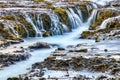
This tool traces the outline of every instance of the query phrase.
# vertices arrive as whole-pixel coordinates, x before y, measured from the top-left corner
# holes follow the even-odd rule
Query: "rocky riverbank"
[[[60,47],[50,54],[44,61],[33,64],[28,73],[21,75],[17,78],[17,77],[12,78],[8,78],[8,80],[60,80],[87,80],[120,80],[120,52],[119,47],[120,41],[114,41],[115,39],[118,40],[120,37],[120,20],[119,1],[115,1],[107,3],[107,5],[103,6],[91,1],[78,1],[80,0],[72,1],[65,1],[57,0],[59,1],[39,0],[27,0],[23,1],[15,0],[17,1],[11,0],[0,0],[0,39],[0,66],[1,68],[15,63],[16,62],[29,58],[31,51],[46,48],[51,48],[51,46],[54,46]],[[52,42],[56,44],[50,44],[46,43],[48,35],[52,40],[51,36],[56,35],[61,35],[67,32],[75,31],[71,29],[73,29],[84,26],[85,29],[80,28],[79,31],[81,41],[85,39],[95,39],[97,43],[92,45],[90,41],[88,45],[83,43],[75,45],[69,45],[67,46],[63,43],[67,43],[71,40],[70,42],[74,42],[77,37],[73,37],[79,34],[77,33],[70,35],[65,39],[61,37],[60,40],[56,39],[59,36],[54,37]],[[28,39],[31,37],[35,38],[39,37],[43,37],[38,39],[45,41],[41,38],[46,38],[46,42],[38,42],[33,44],[30,42],[26,45],[21,45],[17,46],[12,44],[19,44],[24,37]],[[58,43],[60,46],[64,45],[64,48],[57,46]],[[107,42],[100,43],[103,40]],[[42,58],[40,55],[38,59]],[[66,39],[70,37],[71,39]],[[107,40],[112,40],[110,41],[106,41]],[[57,41],[54,40],[59,40]]]
[[[29,71],[29,72],[25,74],[20,76],[21,79],[22,77],[22,80],[36,80],[41,79],[45,80],[58,79],[67,79],[78,80],[78,79],[82,80],[86,79],[91,80],[119,80],[120,78],[120,61],[119,63],[120,57],[120,53],[119,49],[115,50],[116,51],[111,50],[108,48],[101,48],[97,46],[103,46],[103,44],[87,45],[89,44],[79,44],[77,45],[72,45],[68,46],[65,48],[59,48],[57,49],[48,57],[42,62],[38,62],[32,65],[32,67]],[[55,75],[51,75],[55,73],[57,74]],[[99,75],[94,75],[94,74],[98,74]],[[85,70],[86,72],[83,71]],[[92,76],[87,76],[90,75]],[[117,45],[116,47],[118,47]],[[49,73],[50,71],[50,75]],[[84,76],[83,74],[84,72]]]
[[[37,49],[50,48],[50,44],[43,42],[38,42],[31,44],[30,44],[26,46],[25,45],[17,46],[22,42],[24,41],[1,41],[0,54],[0,68],[2,69],[4,67],[9,66],[16,63],[17,62],[28,59],[31,55],[30,52],[31,52]]]

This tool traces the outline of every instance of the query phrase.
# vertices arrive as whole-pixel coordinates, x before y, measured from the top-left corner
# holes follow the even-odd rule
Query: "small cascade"
[[[98,10],[96,9],[95,8],[92,12],[92,13],[87,22],[88,22],[89,26],[90,25],[95,22],[95,21],[97,18],[98,14]]]
[[[51,30],[54,36],[55,35],[59,35],[63,33],[62,27],[58,17],[56,14],[49,14],[51,21]]]
[[[36,23],[39,29],[39,30],[44,31],[45,31],[43,24],[42,17],[41,19],[41,14],[39,14],[37,15],[37,19]]]
[[[64,30],[64,32],[69,32],[69,30],[67,26],[68,25],[66,25],[62,23],[61,24]]]
[[[74,18],[72,14],[67,10],[66,12],[67,12],[69,19],[70,23],[73,29],[74,28],[76,27],[76,21],[75,23]]]
[[[34,23],[31,17],[26,13],[25,14],[25,18],[30,24],[31,22],[31,24],[36,32],[36,37],[41,36],[42,36],[41,31],[39,29]]]
[[[99,27],[99,29],[103,29],[106,28],[107,24],[118,19],[119,20],[120,20],[120,16],[116,16],[116,17],[109,18],[103,21],[102,23]]]
[[[23,27],[27,34],[26,38],[27,37],[29,37],[29,32],[25,26],[23,25],[25,24],[20,23],[17,18],[16,15],[13,15],[15,19],[16,22],[22,26],[20,27]]]
[[[75,13],[72,8],[68,8],[67,13],[71,24],[72,28],[76,28],[80,26],[82,23],[82,21],[78,14]]]
[[[92,7],[96,9],[97,8],[99,7],[94,3],[93,2]]]
[[[89,10],[93,8],[92,7],[91,5],[86,5],[87,10],[88,14],[89,17],[90,15],[90,14]]]
[[[83,22],[83,18],[81,10],[77,7],[76,8],[77,12],[82,22]]]

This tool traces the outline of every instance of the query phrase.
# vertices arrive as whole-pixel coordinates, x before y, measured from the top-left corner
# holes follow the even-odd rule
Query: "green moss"
[[[30,37],[34,37],[36,33],[32,25],[26,21],[24,17],[22,16],[24,15],[17,15],[18,17],[17,18],[19,22],[23,24],[26,28],[28,30],[29,34]],[[24,36],[25,36],[25,35],[24,34]]]
[[[86,5],[80,5],[80,7],[82,14],[84,22],[83,20],[84,23],[88,18],[89,14],[89,13],[87,9]]]
[[[52,36],[52,32],[48,31],[46,32],[42,32],[43,37],[45,37]]]
[[[60,18],[60,22],[61,22],[67,25],[68,28],[71,32],[71,26],[69,22],[69,18],[65,8],[55,8],[54,11],[59,17]]]
[[[24,28],[20,25],[16,25],[15,30],[17,31],[21,38],[23,38],[27,37],[27,33]]]
[[[54,4],[51,2],[45,1],[45,4],[48,6],[52,6]]]
[[[44,2],[44,0],[34,0],[34,2]]]
[[[15,20],[15,17],[11,15],[7,15],[5,16],[0,16],[1,19],[8,20]]]
[[[92,36],[96,33],[98,32],[96,30],[95,32],[93,31],[94,32],[88,31],[83,31],[81,35],[82,38],[89,38],[87,37]]]
[[[99,14],[99,15],[96,21],[91,25],[89,29],[91,30],[95,30],[97,26],[98,27],[105,19],[107,19],[111,17],[117,16],[119,13],[113,10],[105,9],[107,10],[105,10]]]
[[[115,74],[120,71],[120,68],[115,68],[110,71],[111,74]]]
[[[101,64],[95,67],[96,72],[97,71],[104,71],[110,66],[107,64]]]
[[[44,13],[45,14],[41,14],[42,19],[44,28],[46,31],[50,31],[51,25],[51,20],[48,14]]]
[[[11,40],[15,39],[15,35],[10,35],[9,33],[9,29],[4,29],[4,26],[1,22],[0,25],[0,35],[5,39],[13,39]]]

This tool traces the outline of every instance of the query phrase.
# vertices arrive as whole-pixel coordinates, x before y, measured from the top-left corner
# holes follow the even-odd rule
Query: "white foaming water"
[[[0,80],[7,80],[8,77],[12,77],[17,76],[20,74],[26,73],[28,71],[26,69],[30,67],[30,66],[36,62],[40,61],[38,62],[45,60],[43,59],[50,55],[51,51],[55,50],[53,49],[41,49],[43,50],[38,50],[33,52],[32,55],[33,56],[29,59],[25,61],[21,61],[21,62],[15,64],[8,67],[6,67],[2,70],[0,70]]]
[[[88,24],[91,25],[94,21],[95,23],[95,21],[97,18],[98,11],[99,10],[95,9],[92,11],[92,13],[89,19],[88,20]]]
[[[77,28],[78,29],[72,30],[74,31],[70,33],[66,33],[63,35],[57,35],[52,37],[40,38],[41,37],[35,38],[28,38],[25,40],[26,41],[22,43],[15,46],[22,46],[20,45],[24,46],[28,45],[27,46],[32,44],[36,42],[46,42],[54,44],[58,44],[63,47],[67,46],[68,45],[74,45],[80,43],[91,43],[91,44],[95,42],[92,40],[84,40],[76,39],[80,34],[83,30],[87,29],[87,27],[84,27],[88,25],[87,24],[85,25],[84,24],[82,28],[82,26]],[[15,64],[8,67],[3,68],[3,70],[0,70],[0,80],[5,80],[9,77],[18,76],[19,74],[23,74],[27,72],[26,68],[28,68],[33,64],[36,62],[38,62],[43,61],[46,57],[50,55],[51,51],[53,51],[56,49],[54,48],[50,49],[47,49],[39,50],[32,52],[32,54],[31,58],[25,61],[21,61],[21,62]]]
[[[33,27],[36,33],[36,36],[41,35],[41,34],[40,30],[36,27],[31,18],[26,12],[25,14],[25,18],[30,24],[31,22],[31,24]]]
[[[107,28],[106,27],[108,23],[116,20],[120,20],[120,16],[116,16],[116,17],[109,18],[103,21],[101,25],[98,27],[101,29]]]
[[[57,44],[63,47],[64,47],[68,45],[75,45],[81,43],[86,43],[93,44],[94,42],[93,40],[81,39],[77,39],[80,35],[82,32],[83,31],[88,29],[89,24],[88,24],[89,22],[82,24],[81,20],[78,16],[80,15],[75,14],[72,10],[71,8],[69,13],[69,11],[67,11],[67,12],[71,21],[72,25],[75,27],[77,24],[77,29],[74,30],[70,33],[64,33],[64,35],[58,35],[51,37],[42,38],[38,37],[39,38],[35,37],[37,38],[28,38],[22,43],[14,46],[22,46],[20,45],[24,46],[22,47],[27,46],[39,41],[40,43],[40,41],[43,42],[47,42],[53,44]],[[45,49],[39,50],[32,52],[32,54],[31,58],[27,59],[29,60],[18,62],[20,63],[17,63],[8,67],[3,68],[3,70],[0,70],[0,80],[5,80],[9,77],[18,76],[19,74],[23,74],[27,72],[27,70],[26,69],[30,67],[30,66],[36,62],[38,62],[43,61],[46,57],[50,55],[51,51],[53,51],[56,49],[54,48],[50,49]]]
[[[22,47],[27,46],[39,41],[40,43],[40,41],[43,42],[47,42],[53,44],[57,44],[63,47],[67,46],[68,45],[75,45],[79,43],[91,43],[91,44],[95,42],[92,40],[87,40],[75,39],[77,38],[81,35],[79,34],[83,32],[81,31],[88,29],[88,24],[86,23],[84,24],[71,32],[72,33],[64,33],[64,35],[58,35],[51,37],[42,38],[38,37],[39,38],[35,37],[37,38],[27,38],[23,43],[15,45],[16,46],[22,46],[20,45],[24,46]],[[23,74],[27,72],[26,68],[28,68],[34,63],[39,61],[39,62],[44,60],[46,57],[50,55],[51,51],[54,51],[55,49],[55,48],[53,49],[49,49],[39,50],[32,52],[32,54],[31,58],[25,61],[21,61],[21,62],[15,64],[8,67],[3,68],[3,70],[0,70],[0,80],[5,80],[9,77],[18,76],[19,74]]]

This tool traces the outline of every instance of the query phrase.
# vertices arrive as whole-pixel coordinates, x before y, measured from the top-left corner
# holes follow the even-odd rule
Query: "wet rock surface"
[[[42,62],[38,62],[32,65],[32,67],[29,71],[29,72],[25,74],[20,76],[23,80],[25,80],[26,76],[28,79],[28,80],[41,79],[49,80],[53,79],[65,79],[70,80],[68,79],[77,80],[96,80],[115,80],[120,79],[119,77],[120,69],[120,57],[119,52],[116,52],[112,53],[108,50],[106,49],[105,48],[101,54],[99,53],[98,52],[102,51],[101,50],[94,45],[80,44],[77,45],[71,48],[65,48],[67,49],[61,48],[56,49],[49,57],[48,57]],[[82,70],[86,70],[86,72],[84,73],[91,72],[88,74],[92,74],[94,73],[99,75],[92,75],[92,77],[85,75],[80,74],[79,72],[74,75],[71,73],[69,73],[73,71],[73,73],[78,71],[82,72]],[[62,72],[63,76],[56,77],[56,75],[57,75],[60,75],[60,72]],[[53,77],[52,73],[54,74],[55,72],[57,73]],[[52,74],[48,74],[49,70],[51,73]],[[117,56],[118,58],[114,57]],[[72,74],[72,78],[71,76]]]
[[[28,47],[28,48],[33,49],[37,49],[46,48],[50,48],[50,44],[43,42],[38,42],[34,44]]]
[[[16,63],[17,62],[28,59],[30,56],[30,54],[28,53],[24,53],[21,51],[15,51],[23,54],[4,54],[0,53],[0,68],[4,67],[9,66]]]

